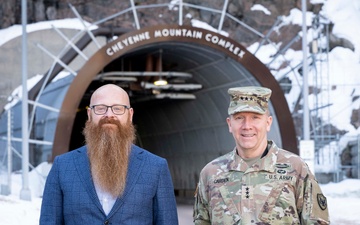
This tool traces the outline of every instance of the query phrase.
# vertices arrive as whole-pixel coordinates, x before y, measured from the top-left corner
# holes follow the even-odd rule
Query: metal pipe
[[[46,48],[44,48],[41,44],[37,43],[36,46],[38,47],[52,58],[59,64],[64,68],[66,69],[75,76],[77,73],[77,72],[71,69],[66,63],[62,62],[60,58],[56,56],[55,56],[49,52]]]
[[[11,186],[12,179],[11,181],[12,167],[12,162],[11,139],[11,133],[12,129],[11,123],[12,119],[12,115],[11,111],[12,109],[11,107],[8,111],[8,129],[7,133],[8,137],[7,144],[7,150],[8,158],[7,156],[8,162],[8,168],[7,181],[8,179],[7,188],[8,186],[7,192],[6,194],[10,195],[11,193]]]
[[[49,110],[50,111],[57,112],[61,111],[58,109],[53,107],[40,103],[37,101],[28,100],[28,103],[35,106],[36,107],[38,107]],[[29,131],[31,131],[30,129]]]
[[[302,40],[303,60],[303,140],[310,140],[310,134],[309,117],[308,96],[309,92],[308,87],[308,73],[307,52],[307,34],[306,13],[307,8],[306,4],[306,0],[302,0],[302,17],[303,21],[302,26]]]
[[[269,37],[275,29],[280,23],[282,21],[280,16],[278,16],[277,19],[273,25],[264,37],[259,44],[257,48],[254,52],[253,54],[256,55],[256,54],[261,47],[265,42],[266,41],[268,41],[270,44]]]
[[[98,42],[93,34],[88,28],[85,24],[84,20],[82,19],[80,15],[75,8],[75,7],[70,4],[69,5],[69,6],[74,13],[80,21],[84,27],[84,28],[88,34],[91,38],[98,48],[99,50],[101,47],[101,46]]]
[[[131,4],[131,6],[133,14],[136,27],[137,31],[138,30],[140,29],[139,21],[137,16],[135,4],[133,0],[130,0]]]
[[[83,58],[86,62],[88,59],[88,57],[74,44],[72,40],[68,40],[70,39],[68,38],[56,27],[52,25],[52,27],[67,43],[67,44],[71,46],[79,55],[83,57]]]
[[[181,0],[179,0],[179,25],[182,26],[183,24],[183,1]]]
[[[357,170],[358,168],[357,174],[357,178],[360,179],[360,135],[358,135],[357,142],[357,151],[358,149],[357,156]]]
[[[29,139],[28,143],[29,142],[31,144],[43,145],[47,145],[51,146],[53,143],[54,142],[44,141],[33,139]],[[22,142],[22,138],[12,137],[11,136],[11,141]],[[0,139],[4,140],[8,140],[8,138],[2,137]]]
[[[225,15],[226,15],[226,11],[228,4],[228,0],[225,0],[223,8],[221,14],[220,22],[219,23],[218,30],[219,34],[221,32],[224,21]]]
[[[22,5],[21,9],[22,15],[22,97],[22,140],[22,188],[20,192],[20,199],[24,200],[31,201],[31,192],[29,188],[29,158],[28,125],[28,104],[27,75],[27,33],[26,29],[27,23],[27,0],[22,0]]]

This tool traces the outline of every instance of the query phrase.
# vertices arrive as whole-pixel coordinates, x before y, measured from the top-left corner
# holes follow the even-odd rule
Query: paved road
[[[179,221],[179,225],[192,225],[194,224],[192,220],[193,208],[193,206],[189,204],[179,204],[177,205]]]

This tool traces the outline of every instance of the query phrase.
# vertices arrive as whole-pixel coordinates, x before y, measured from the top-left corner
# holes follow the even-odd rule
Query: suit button
[[[109,223],[109,221],[107,219],[105,222],[104,220],[104,225],[108,225]]]

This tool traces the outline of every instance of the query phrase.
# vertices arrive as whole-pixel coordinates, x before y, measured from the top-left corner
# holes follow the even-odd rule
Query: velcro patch
[[[317,194],[317,201],[319,206],[322,210],[326,210],[327,206],[327,201],[326,197],[322,194]]]

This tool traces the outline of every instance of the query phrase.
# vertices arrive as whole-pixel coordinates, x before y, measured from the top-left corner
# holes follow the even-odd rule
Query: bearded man
[[[107,84],[99,88],[92,94],[89,107],[87,111],[88,117],[83,133],[85,137],[86,145],[80,148],[56,157],[46,181],[41,208],[40,225],[49,225],[72,224],[77,225],[106,224],[177,225],[178,221],[174,190],[172,181],[166,160],[147,151],[133,144],[135,139],[135,131],[132,121],[134,111],[131,107],[129,97],[125,90],[113,84]]]

